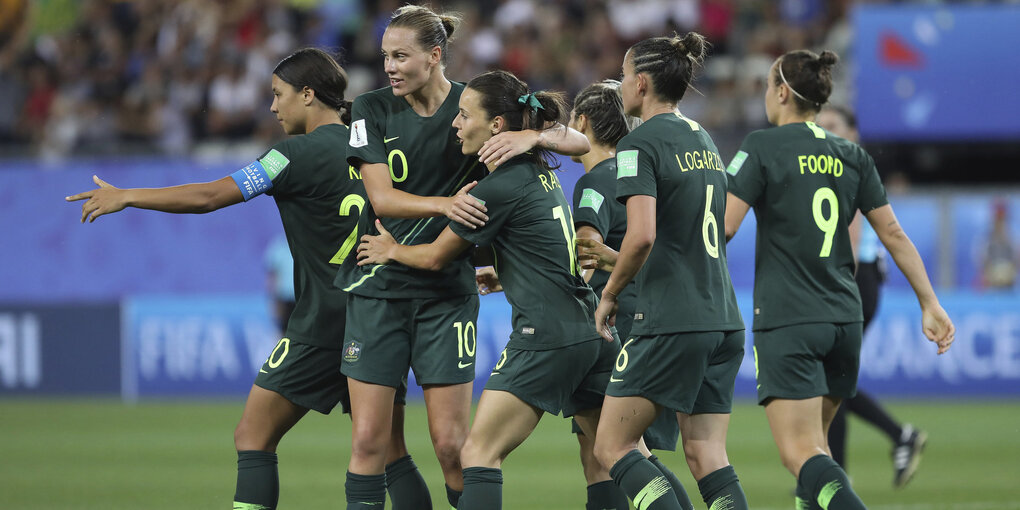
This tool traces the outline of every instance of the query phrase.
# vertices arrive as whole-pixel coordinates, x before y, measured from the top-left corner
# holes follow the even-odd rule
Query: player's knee
[[[595,460],[604,468],[608,470],[621,458],[628,452],[622,452],[619,447],[599,438],[596,441],[593,450]]]
[[[388,450],[389,434],[381,434],[376,431],[364,431],[359,433],[358,431],[352,433],[352,456],[360,459],[377,458],[384,458]]]
[[[474,440],[469,436],[461,448],[459,457],[461,465],[466,466],[498,466],[500,461],[497,454],[491,451],[491,447],[488,447],[489,442]]]
[[[271,439],[270,435],[265,433],[245,420],[242,419],[235,428],[234,435],[235,450],[240,451],[256,450],[263,451],[275,451],[276,446]]]
[[[465,439],[458,434],[450,434],[438,434],[433,437],[433,445],[437,458],[444,469],[460,468],[461,454],[462,450],[465,445]]]
[[[589,485],[605,479],[607,475],[607,472],[595,456],[591,444],[587,448],[582,445],[580,452],[580,459],[584,476]]]
[[[815,450],[802,448],[797,445],[789,445],[779,450],[780,455],[780,459],[784,466],[795,476],[797,476],[802,465],[813,455],[822,452],[819,450]]]
[[[729,464],[724,444],[717,444],[707,441],[683,441],[683,448],[686,461],[693,476],[697,479],[699,479]]]

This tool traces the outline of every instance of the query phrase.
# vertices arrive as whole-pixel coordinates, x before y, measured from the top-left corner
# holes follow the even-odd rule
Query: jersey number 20
[[[339,216],[350,216],[353,208],[357,208],[357,212],[353,215],[358,216],[366,203],[365,198],[357,194],[349,194],[342,200],[339,212]],[[332,264],[341,264],[350,253],[356,244],[358,236],[358,227],[356,222],[355,226],[346,239],[339,250],[329,262]]]

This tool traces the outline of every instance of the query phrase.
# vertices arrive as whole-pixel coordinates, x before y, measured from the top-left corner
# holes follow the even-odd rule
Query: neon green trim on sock
[[[716,499],[709,508],[709,510],[732,510],[736,507],[734,505],[733,496],[729,494]]]
[[[838,491],[842,489],[842,484],[838,481],[835,480],[828,483],[822,488],[817,497],[817,501],[823,510],[827,510],[829,504]]]
[[[671,486],[664,476],[659,476],[648,483],[636,496],[633,500],[637,510],[645,510],[659,498],[668,492],[671,488]]]
[[[247,503],[234,501],[233,504],[233,510],[270,510],[271,507],[268,507],[263,505],[251,503]]]
[[[809,501],[799,497],[795,497],[795,510],[809,510],[810,506]]]

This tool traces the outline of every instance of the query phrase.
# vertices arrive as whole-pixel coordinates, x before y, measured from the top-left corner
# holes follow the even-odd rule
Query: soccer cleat
[[[915,428],[909,424],[904,424],[901,437],[892,450],[892,454],[895,473],[893,483],[894,488],[902,488],[910,481],[917,469],[927,440],[927,434],[923,431]]]

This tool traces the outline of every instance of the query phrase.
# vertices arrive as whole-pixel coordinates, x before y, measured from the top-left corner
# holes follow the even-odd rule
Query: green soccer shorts
[[[846,399],[855,396],[863,331],[861,322],[839,324],[827,323],[799,324],[754,332],[754,347],[758,400],[759,404],[764,404],[772,398],[797,400],[829,395]]]
[[[608,342],[602,341],[600,348],[599,357],[593,370],[584,381],[579,392],[586,402],[598,401],[600,407],[604,398],[604,394],[620,351],[621,341]],[[643,435],[647,447],[651,450],[675,451],[678,443],[679,429],[676,413],[673,409],[663,408],[662,412],[646,430]],[[575,434],[584,434],[576,420],[571,418],[571,431]]]
[[[412,369],[419,385],[468,383],[474,380],[475,372],[476,335],[479,301],[478,294],[448,298],[407,299],[379,299],[348,294],[347,321],[342,358],[342,372],[349,377],[368,383],[396,387],[406,380],[408,368]]]
[[[505,391],[514,395],[530,405],[554,415],[571,416],[579,411],[601,407],[604,395],[591,387],[584,387],[594,369],[599,357],[600,344],[605,341],[600,338],[549,350],[523,350],[508,347],[504,349],[492,371],[485,387],[486,391]]]
[[[605,394],[616,397],[640,396],[662,406],[686,414],[731,413],[735,379],[744,353],[744,330],[737,331],[687,332],[645,336],[633,336],[625,341],[618,357]]]

